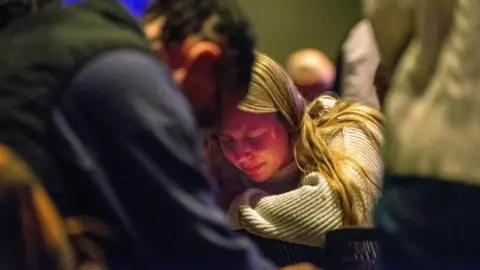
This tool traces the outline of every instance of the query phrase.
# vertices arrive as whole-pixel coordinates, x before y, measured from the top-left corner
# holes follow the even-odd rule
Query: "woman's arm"
[[[337,195],[320,173],[314,173],[307,174],[302,181],[302,186],[298,189],[279,195],[270,195],[266,192],[260,189],[250,189],[238,196],[233,202],[228,210],[228,214],[230,225],[232,229],[244,229],[252,233],[268,238],[272,238],[284,241],[313,246],[319,246],[323,245],[324,237],[325,232],[342,226],[343,214]]]

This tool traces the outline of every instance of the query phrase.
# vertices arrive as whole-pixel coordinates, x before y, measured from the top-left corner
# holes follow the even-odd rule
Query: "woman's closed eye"
[[[255,134],[252,134],[248,136],[247,137],[248,140],[253,141],[257,141],[263,139],[265,135],[265,133],[259,133]]]

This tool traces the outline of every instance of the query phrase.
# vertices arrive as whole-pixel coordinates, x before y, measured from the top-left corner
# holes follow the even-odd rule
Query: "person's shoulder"
[[[150,53],[131,49],[119,49],[101,53],[93,58],[82,66],[76,73],[71,84],[71,88],[81,90],[82,95],[87,95],[91,94],[95,96],[108,95],[114,95],[118,97],[133,95],[147,97],[160,96],[163,98],[155,101],[165,101],[169,98],[178,99],[181,94],[174,82],[168,69],[156,56]]]
[[[189,104],[175,83],[168,68],[155,55],[145,52],[129,49],[120,49],[103,53],[95,57],[78,70],[70,84],[68,91],[69,98],[73,99],[80,109],[88,111],[94,111],[98,114],[122,113],[131,117],[150,119],[155,115],[164,117],[181,122],[190,129],[194,129],[195,123]]]
[[[361,20],[351,29],[350,33],[353,34],[353,33],[365,31],[366,32],[372,32],[372,26],[369,20],[365,18]]]
[[[376,51],[376,43],[374,34],[372,26],[368,19],[363,19],[356,24],[350,31],[346,40],[343,46],[343,49],[349,51],[356,51],[360,50],[371,51]]]
[[[165,64],[159,60],[156,56],[151,53],[133,49],[118,49],[116,50],[107,51],[97,55],[87,62],[87,63],[82,70],[84,71],[88,68],[90,70],[103,71],[97,75],[107,78],[110,77],[107,75],[113,75],[119,79],[121,78],[111,71],[122,72],[121,75],[125,75],[144,77],[154,73],[162,73],[171,83],[170,74]]]

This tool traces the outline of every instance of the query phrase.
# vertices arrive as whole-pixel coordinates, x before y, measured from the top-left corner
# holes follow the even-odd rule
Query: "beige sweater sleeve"
[[[234,200],[228,211],[228,216],[231,228],[235,230],[244,229],[254,234],[267,238],[271,238],[294,243],[313,246],[322,246],[324,242],[324,236],[327,231],[341,227],[343,223],[343,212],[337,195],[320,172],[314,172],[303,177],[300,188],[280,195],[270,195],[261,189],[249,189]],[[381,174],[381,165],[379,151],[362,132],[355,129],[346,131],[332,140],[331,147],[345,147],[348,155],[358,160],[363,169],[379,181]],[[365,216],[370,216],[375,204],[371,202],[379,195],[372,192],[375,188],[370,185],[366,179],[362,179],[353,168],[345,163],[342,169],[351,176],[353,181],[357,183],[360,188],[365,191],[361,198],[354,198],[364,201],[367,206]]]
[[[265,191],[258,189],[250,189],[235,199],[228,212],[229,221],[232,229],[244,229],[250,232],[267,238],[271,238],[294,243],[315,246],[319,246],[323,245],[323,237],[326,231],[342,226],[343,214],[338,199],[332,188],[328,184],[326,180],[318,173],[311,173],[303,178],[301,187],[295,190],[279,195],[270,195]]]

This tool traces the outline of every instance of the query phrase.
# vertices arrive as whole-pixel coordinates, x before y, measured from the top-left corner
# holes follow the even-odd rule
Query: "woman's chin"
[[[269,179],[270,175],[262,174],[264,175],[260,174],[256,174],[258,175],[248,175],[251,180],[255,182],[260,183],[267,181]]]

